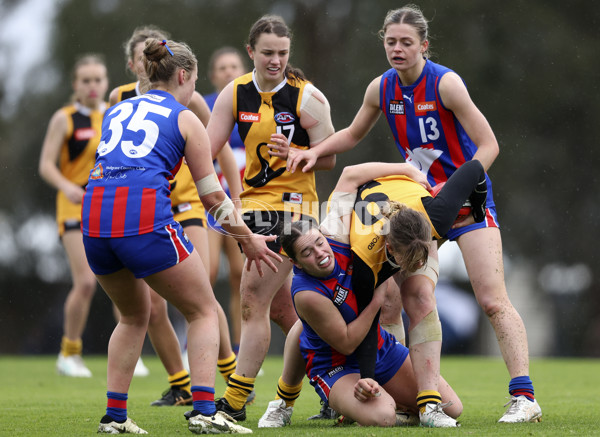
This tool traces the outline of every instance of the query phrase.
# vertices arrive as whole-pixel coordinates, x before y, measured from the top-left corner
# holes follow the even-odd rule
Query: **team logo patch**
[[[349,292],[349,290],[343,287],[338,283],[339,284],[336,284],[334,300],[333,301],[335,305],[339,307],[343,304],[347,297]]]
[[[96,133],[95,129],[90,127],[85,127],[87,128],[80,128],[74,131],[73,136],[73,138],[77,141],[87,141],[95,137]]]
[[[343,370],[344,370],[344,366],[338,366],[334,368],[327,373],[328,377],[332,377],[336,374]]]
[[[399,115],[404,115],[405,113],[404,105],[404,101],[400,100],[390,100],[389,107],[389,112],[390,114]]]
[[[415,112],[418,113],[424,113],[430,111],[435,111],[437,110],[437,106],[435,101],[430,101],[428,102],[417,102],[415,105]]]
[[[102,179],[104,175],[103,172],[103,168],[101,164],[99,163],[93,168],[90,174],[90,179],[95,180]]]
[[[293,114],[289,112],[280,112],[282,113],[275,114],[274,118],[276,122],[282,124],[287,124],[292,123],[296,120]]]
[[[238,119],[242,122],[251,122],[249,123],[260,122],[261,117],[259,113],[243,112],[239,112]]]

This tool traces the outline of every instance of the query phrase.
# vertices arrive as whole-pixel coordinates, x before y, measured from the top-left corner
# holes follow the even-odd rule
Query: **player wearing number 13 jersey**
[[[462,165],[473,158],[478,149],[452,111],[446,108],[439,95],[439,83],[442,76],[452,70],[426,59],[423,70],[417,81],[409,85],[403,85],[395,69],[391,68],[382,75],[379,89],[381,109],[384,113],[394,136],[397,147],[407,162],[412,164],[427,175],[432,186],[445,181]],[[487,176],[488,207],[494,207],[491,180]]]
[[[303,171],[307,171],[319,157],[351,149],[367,134],[383,111],[391,127],[398,145],[406,160],[427,175],[431,186],[442,182],[466,161],[476,159],[480,161],[487,172],[499,153],[498,143],[488,121],[472,100],[462,79],[451,70],[433,63],[429,59],[428,21],[416,6],[409,5],[389,12],[379,33],[387,59],[392,69],[371,81],[367,88],[362,105],[350,126],[334,134],[315,148],[298,154],[287,164],[292,172],[304,161]],[[504,360],[510,375],[509,392],[512,396],[510,406],[499,422],[532,422],[541,419],[541,410],[535,401],[533,385],[529,377],[528,341],[523,321],[509,299],[504,280],[502,245],[491,188],[488,178],[488,200],[485,221],[449,231],[447,237],[458,242],[478,302],[494,328]]]
[[[146,94],[120,103],[108,111],[103,123],[103,133],[97,153],[96,165],[91,172],[82,208],[82,230],[85,235],[96,237],[118,237],[144,234],[158,229],[173,221],[171,206],[169,182],[181,165],[185,144],[178,127],[178,114],[187,108],[179,103],[168,93],[153,89]],[[160,133],[164,147],[153,148]],[[123,126],[127,126],[127,141],[122,138]],[[117,147],[121,148],[121,153],[110,153]]]

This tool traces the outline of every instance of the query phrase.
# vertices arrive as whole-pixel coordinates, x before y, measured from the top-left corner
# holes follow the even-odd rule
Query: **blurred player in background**
[[[229,319],[234,351],[239,348],[241,328],[241,314],[240,287],[242,271],[244,262],[243,257],[234,239],[226,237],[214,219],[211,214],[207,214],[210,258],[210,275],[211,283],[214,287],[218,276],[221,250],[225,253],[228,263],[230,292],[229,303]],[[215,89],[214,93],[204,96],[208,106],[212,109],[218,95],[226,85],[234,79],[246,73],[247,70],[244,59],[240,51],[232,47],[223,47],[214,51],[209,60],[208,69],[209,79]],[[245,170],[246,164],[245,146],[239,135],[237,125],[235,125],[228,141],[233,151],[240,174],[240,181]],[[215,161],[215,169],[226,192],[231,195],[227,182],[224,178],[219,165]]]
[[[59,374],[74,377],[91,377],[91,372],[85,365],[82,359],[82,335],[86,325],[92,299],[97,287],[97,281],[88,264],[82,243],[81,224],[81,202],[90,172],[94,165],[96,149],[100,140],[102,118],[107,107],[104,100],[108,87],[107,69],[103,58],[95,53],[79,57],[73,68],[72,83],[74,92],[70,104],[58,110],[51,119],[43,143],[39,164],[39,175],[51,186],[57,190],[56,215],[59,235],[68,257],[73,285],[64,304],[63,336],[56,366]]]

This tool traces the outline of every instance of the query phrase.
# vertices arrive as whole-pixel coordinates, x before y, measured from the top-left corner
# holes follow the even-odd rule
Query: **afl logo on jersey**
[[[389,113],[395,115],[404,115],[405,113],[404,105],[404,101],[400,100],[390,100],[389,105]]]
[[[274,118],[277,123],[284,124],[289,124],[294,122],[295,118],[293,114],[289,112],[280,112],[282,113],[275,114]]]
[[[94,128],[88,127],[84,128],[80,128],[75,130],[73,134],[73,138],[77,141],[88,141],[96,136],[96,132]]]
[[[256,122],[260,122],[260,118],[261,118],[259,113],[241,112],[240,112],[238,117],[240,122],[248,122],[252,123]]]

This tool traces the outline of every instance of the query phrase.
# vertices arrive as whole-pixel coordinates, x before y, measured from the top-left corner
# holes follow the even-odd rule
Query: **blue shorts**
[[[83,236],[83,241],[88,262],[92,271],[97,275],[103,275],[110,274],[125,268],[131,271],[136,278],[143,278],[178,264],[189,256],[194,248],[178,222],[174,221],[170,224],[152,232],[134,236],[111,238],[102,238]]]
[[[226,232],[216,220],[213,216],[213,215],[208,212],[206,212],[206,216],[207,228],[212,229],[222,234],[226,235]]]
[[[378,351],[376,360],[375,375],[374,379],[382,386],[388,382],[398,371],[402,366],[409,352],[408,348],[397,341],[394,336],[386,332],[388,335],[380,349]],[[334,384],[342,377],[349,374],[360,374],[359,365],[355,362],[333,368],[325,369],[312,369],[311,374],[318,373],[309,380],[316,392],[324,402],[328,402],[330,391]]]
[[[451,229],[447,233],[445,237],[454,242],[459,236],[476,229],[480,229],[490,227],[499,228],[499,224],[496,210],[495,206],[486,209],[486,217],[484,221],[479,223],[475,223],[467,226],[456,229]]]

